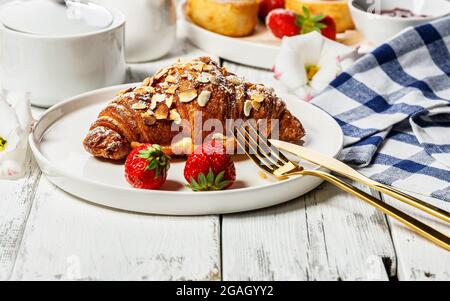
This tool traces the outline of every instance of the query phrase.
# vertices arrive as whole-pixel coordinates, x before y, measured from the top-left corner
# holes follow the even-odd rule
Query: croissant
[[[288,111],[284,102],[275,95],[274,90],[261,85],[257,85],[246,82],[207,57],[202,57],[185,63],[180,62],[163,69],[145,80],[141,86],[121,91],[100,113],[97,119],[92,125],[84,141],[84,148],[94,156],[114,160],[121,160],[131,152],[133,143],[149,143],[161,145],[168,154],[192,154],[198,138],[203,139],[218,130],[206,127],[207,120],[217,120],[224,127],[229,120],[267,120],[268,134],[272,127],[272,120],[278,120],[279,139],[289,142],[298,142],[306,134],[300,121]],[[206,129],[190,128],[186,133],[186,127],[195,123],[195,118],[201,118],[201,123]]]

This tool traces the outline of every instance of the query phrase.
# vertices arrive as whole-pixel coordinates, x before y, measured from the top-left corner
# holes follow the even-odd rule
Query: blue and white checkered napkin
[[[344,131],[346,148],[339,159],[359,167],[361,172],[380,182],[403,189],[450,202],[450,16],[406,31],[362,58],[330,84],[328,88],[312,102],[336,118]]]

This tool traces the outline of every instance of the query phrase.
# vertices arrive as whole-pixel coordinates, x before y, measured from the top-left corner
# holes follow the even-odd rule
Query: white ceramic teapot
[[[94,1],[104,6],[120,10],[126,17],[126,54],[128,62],[143,62],[153,60],[161,57],[168,53],[174,44],[176,37],[176,3],[172,0],[96,0]]]

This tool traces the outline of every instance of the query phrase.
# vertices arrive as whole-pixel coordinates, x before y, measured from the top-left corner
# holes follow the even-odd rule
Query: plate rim
[[[109,189],[117,189],[124,192],[143,193],[151,193],[164,195],[189,196],[198,195],[198,192],[188,191],[175,191],[155,190],[149,191],[136,189],[132,187],[119,187],[91,180],[87,180],[83,178],[73,174],[54,164],[40,151],[39,144],[46,131],[56,122],[62,118],[60,117],[52,121],[52,123],[47,126],[40,137],[36,137],[36,131],[41,123],[53,112],[71,103],[79,101],[84,98],[97,94],[114,90],[120,91],[128,87],[139,85],[139,83],[130,83],[126,84],[118,85],[103,88],[87,92],[81,94],[70,98],[55,105],[46,110],[36,122],[28,138],[30,147],[34,155],[37,157],[38,161],[43,162],[57,172],[65,177],[79,181],[86,184],[94,184]],[[221,194],[222,195],[239,193],[240,192],[250,192],[266,188],[280,186],[288,182],[296,181],[299,177],[294,177],[281,182],[269,183],[267,185],[241,188],[227,190],[202,192],[202,195],[208,195],[212,196]],[[304,105],[312,106],[318,112],[328,118],[336,125],[336,129],[339,129],[339,149],[332,155],[335,159],[341,152],[344,145],[344,136],[342,130],[334,118],[320,108],[309,103],[305,103]]]

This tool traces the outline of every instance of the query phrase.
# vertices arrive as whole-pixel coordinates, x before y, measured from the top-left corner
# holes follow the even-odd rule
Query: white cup
[[[125,15],[127,20],[126,29],[126,53],[127,61],[131,63],[144,62],[157,59],[168,53],[174,44],[176,37],[176,6],[173,0],[96,0],[94,1],[106,7],[118,9]]]
[[[450,5],[448,1],[444,0],[353,0],[349,0],[349,6],[352,17],[357,29],[364,35],[365,39],[376,44],[382,44],[409,27],[418,25],[432,21],[450,14]],[[406,9],[418,16],[405,18],[395,17],[377,14],[377,11],[388,10],[392,10],[397,8]]]
[[[29,93],[32,104],[43,107],[48,107],[75,95],[85,92],[109,86],[123,83],[126,78],[126,69],[124,43],[125,17],[118,11],[110,11],[113,15],[113,22],[107,27],[100,30],[85,33],[65,35],[46,35],[26,33],[8,28],[0,22],[0,81],[2,88],[8,92],[13,92]]]

